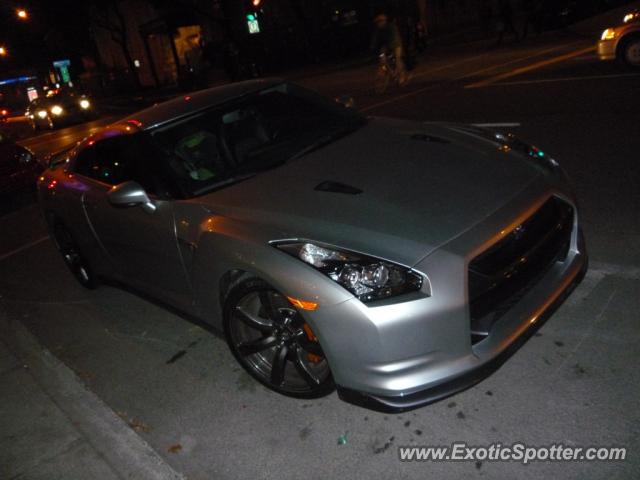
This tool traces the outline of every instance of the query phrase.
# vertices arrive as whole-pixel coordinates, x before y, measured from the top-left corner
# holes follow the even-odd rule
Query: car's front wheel
[[[77,244],[70,231],[64,225],[57,223],[54,227],[54,237],[56,245],[62,256],[68,268],[82,286],[89,289],[94,289],[99,286],[99,282],[90,265],[82,254]]]
[[[330,369],[319,342],[310,327],[301,315],[289,302],[286,297],[260,279],[250,279],[242,282],[231,291],[225,304],[224,319],[225,336],[233,354],[246,371],[264,385],[275,391],[289,396],[301,398],[317,398],[330,393],[335,389]]]
[[[628,38],[624,43],[622,47],[622,58],[627,65],[633,68],[640,68],[640,36],[635,36]]]

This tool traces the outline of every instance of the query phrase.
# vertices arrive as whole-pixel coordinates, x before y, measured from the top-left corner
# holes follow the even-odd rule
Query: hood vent
[[[419,133],[421,134],[415,134],[411,135],[410,139],[415,140],[422,141],[430,143],[436,143],[447,144],[451,143],[449,140],[439,137],[431,135],[425,134]]]
[[[338,193],[352,195],[357,195],[363,193],[363,191],[353,186],[333,181],[324,181],[317,185],[313,190],[317,191],[333,193]]]

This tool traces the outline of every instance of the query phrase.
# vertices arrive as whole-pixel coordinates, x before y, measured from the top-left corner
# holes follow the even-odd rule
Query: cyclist
[[[404,61],[404,50],[401,36],[397,25],[394,21],[390,20],[386,13],[379,13],[374,18],[375,27],[371,46],[376,55],[393,53],[396,59],[396,69],[399,84],[403,85],[407,83],[408,77]]]

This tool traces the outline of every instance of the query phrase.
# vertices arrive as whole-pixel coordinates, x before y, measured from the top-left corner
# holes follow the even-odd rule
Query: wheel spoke
[[[270,320],[263,319],[255,316],[246,311],[243,307],[236,306],[235,311],[239,319],[249,327],[255,330],[265,333],[271,333],[273,329],[273,322]]]
[[[306,336],[298,339],[298,343],[302,349],[309,353],[320,356],[324,357],[324,354],[319,344],[316,342],[310,341]]]
[[[288,347],[285,345],[280,345],[276,351],[273,360],[271,374],[271,382],[275,385],[280,387],[283,383],[287,357],[288,355]]]
[[[308,365],[303,358],[306,354],[302,348],[297,348],[293,360],[294,365],[296,369],[302,378],[310,385],[314,387],[320,384],[320,380],[310,370]]]
[[[271,320],[275,321],[281,319],[281,314],[275,306],[273,302],[273,296],[272,291],[264,290],[260,292],[259,296],[261,304],[265,310],[266,314]]]
[[[240,354],[246,356],[260,352],[268,348],[272,347],[276,345],[278,341],[276,337],[271,335],[272,336],[265,336],[255,340],[247,342],[242,343],[238,345],[238,350]]]

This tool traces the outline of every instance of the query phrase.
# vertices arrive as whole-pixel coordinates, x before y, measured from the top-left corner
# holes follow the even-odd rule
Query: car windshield
[[[165,154],[169,168],[186,196],[190,197],[204,194],[230,185],[303,156],[312,151],[356,130],[365,123],[364,117],[351,110],[295,85],[284,83],[270,88],[245,96],[211,109],[157,128],[150,133],[153,141]]]

